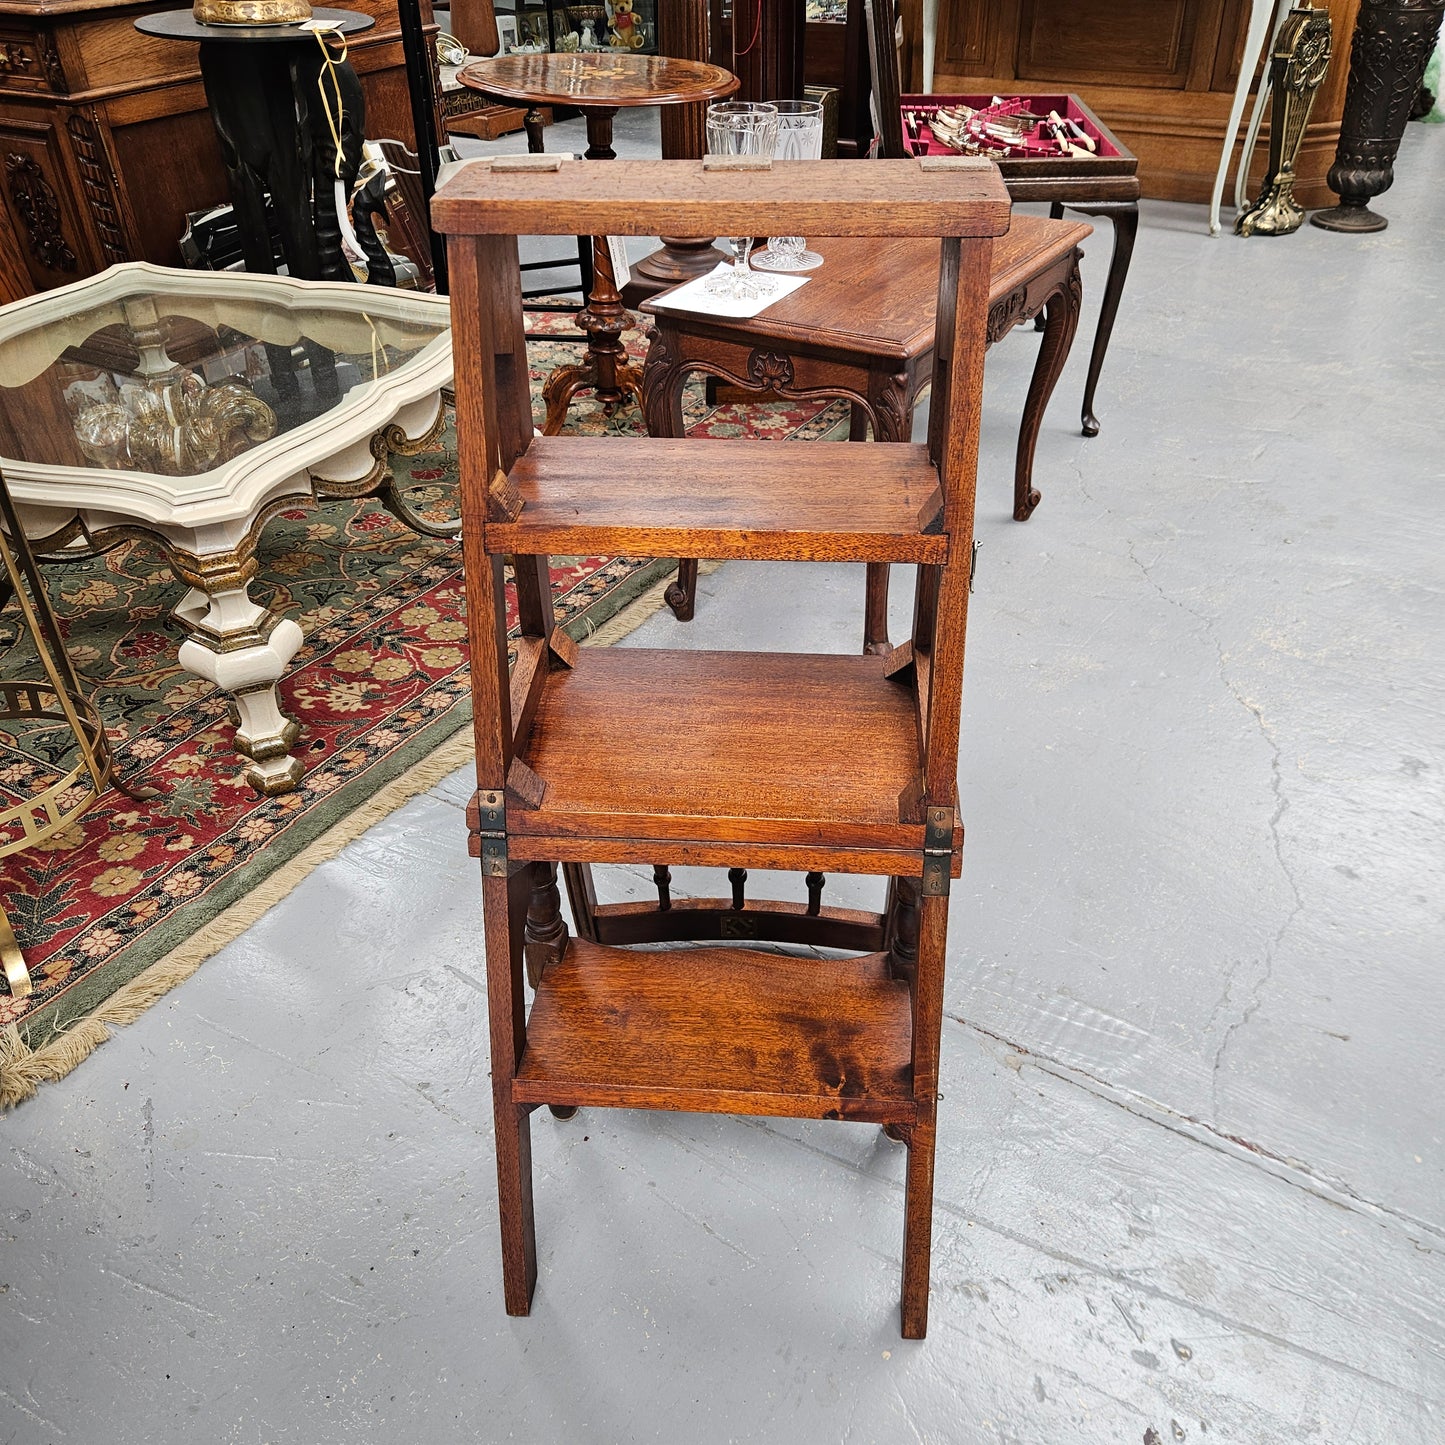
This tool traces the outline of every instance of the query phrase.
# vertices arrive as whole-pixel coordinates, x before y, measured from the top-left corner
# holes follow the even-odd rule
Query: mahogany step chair
[[[1009,225],[1009,202],[996,172],[965,160],[943,181],[915,162],[800,163],[789,173],[742,174],[686,161],[620,161],[521,175],[478,169],[456,181],[437,203],[439,228],[450,236],[478,787],[468,807],[469,851],[480,863],[503,1293],[509,1314],[528,1314],[537,1277],[529,1117],[539,1105],[693,1110],[882,1124],[905,1144],[900,1329],[910,1339],[926,1334],[949,889],[963,862],[957,787],[961,692],[991,248]],[[881,239],[941,236],[935,380],[927,446],[536,436],[526,381],[516,236],[550,233],[658,234],[682,216],[695,234],[845,232]],[[916,568],[912,636],[888,657],[661,648],[581,649],[556,625],[548,557],[639,552],[769,561],[887,560]],[[732,897],[674,901],[666,867],[656,866],[658,904],[597,906],[587,865],[662,861],[726,869]],[[892,880],[882,911],[824,907],[822,871]],[[746,898],[744,868],[789,870],[807,879],[805,902],[763,905]],[[732,940],[826,943],[856,958],[787,960]],[[503,558],[513,557],[518,638],[508,641]],[[556,868],[571,888],[579,938],[566,939]],[[523,962],[544,964],[530,1009],[523,995]],[[677,939],[656,951],[608,944]]]

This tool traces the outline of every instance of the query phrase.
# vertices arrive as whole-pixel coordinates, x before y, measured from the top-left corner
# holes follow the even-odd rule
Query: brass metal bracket
[[[500,877],[508,877],[508,864],[507,842],[504,835],[493,836],[484,834],[481,838],[481,851],[482,871],[485,876]]]
[[[951,866],[955,812],[950,808],[929,807],[926,812],[924,838],[923,872],[921,892],[923,896],[944,897],[949,895],[951,884]]]
[[[500,790],[477,790],[473,800],[474,815],[468,818],[472,833],[479,840],[483,875],[504,878],[508,876],[508,856],[505,826],[505,808],[504,793]]]

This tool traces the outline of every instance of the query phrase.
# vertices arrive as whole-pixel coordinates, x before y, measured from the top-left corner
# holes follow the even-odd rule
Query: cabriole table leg
[[[1091,216],[1108,216],[1114,227],[1114,245],[1088,370],[1081,414],[1082,434],[1091,438],[1099,433],[1100,425],[1094,412],[1095,394],[1128,272],[1138,228],[1138,201],[1104,202],[1067,202],[1070,208]]]

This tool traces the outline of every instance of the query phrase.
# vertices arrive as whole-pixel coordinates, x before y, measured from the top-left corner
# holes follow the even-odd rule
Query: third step
[[[512,520],[487,520],[485,543],[491,553],[567,555],[612,554],[784,560],[944,563],[949,545],[941,530],[942,496],[937,473],[923,445],[630,438],[537,437],[513,468],[509,481],[516,492],[504,505]]]

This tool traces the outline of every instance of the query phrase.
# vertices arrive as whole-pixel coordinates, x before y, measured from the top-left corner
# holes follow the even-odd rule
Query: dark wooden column
[[[710,60],[708,0],[657,0],[659,41],[664,53],[674,58],[705,62]],[[705,125],[706,103],[690,105],[668,106],[661,109],[661,151],[664,159],[696,159],[705,155]]]
[[[732,55],[729,67],[742,83],[737,99],[761,101],[802,98],[805,7],[801,0],[734,0],[732,19]]]
[[[722,259],[711,237],[690,238],[662,236],[662,247],[632,267],[632,279],[622,292],[627,305],[634,306],[668,288],[707,273]],[[673,58],[706,62],[710,60],[709,0],[658,0],[658,29],[661,51]],[[706,154],[706,103],[662,107],[661,114],[661,152],[664,159],[698,159]]]

